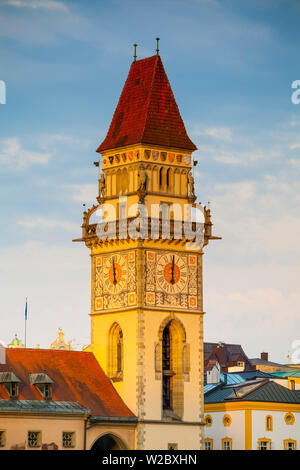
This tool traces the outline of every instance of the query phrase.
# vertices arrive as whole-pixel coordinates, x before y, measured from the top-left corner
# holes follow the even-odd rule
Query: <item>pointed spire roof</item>
[[[102,144],[98,147],[97,152],[101,153],[102,151],[134,144],[141,143],[178,148],[192,151],[198,149],[188,136],[165,71],[159,55],[132,62],[131,67],[106,137]]]

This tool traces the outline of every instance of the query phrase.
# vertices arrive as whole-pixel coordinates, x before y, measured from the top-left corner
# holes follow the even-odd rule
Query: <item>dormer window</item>
[[[10,385],[10,398],[17,398],[18,396],[18,383],[14,382],[11,382]]]
[[[52,384],[48,384],[48,383],[46,384],[36,384],[36,387],[42,396],[45,400],[51,400],[52,396]]]
[[[45,373],[37,373],[33,374],[30,374],[30,385],[34,385],[39,392],[45,400],[51,400],[52,396],[52,386],[53,382],[51,378]]]
[[[13,372],[9,371],[10,372],[1,372],[0,375],[0,382],[4,387],[11,398],[18,398],[19,390],[19,384],[20,380]]]

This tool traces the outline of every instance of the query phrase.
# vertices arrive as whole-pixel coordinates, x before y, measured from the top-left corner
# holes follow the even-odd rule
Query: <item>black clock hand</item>
[[[113,260],[113,275],[114,279],[113,280],[113,284],[116,285],[117,283],[116,277],[116,273],[114,261],[114,257]]]
[[[172,263],[172,268],[171,273],[172,271],[172,277],[170,282],[172,283],[170,284],[174,284],[175,283],[174,274],[174,270],[175,256],[173,256]]]

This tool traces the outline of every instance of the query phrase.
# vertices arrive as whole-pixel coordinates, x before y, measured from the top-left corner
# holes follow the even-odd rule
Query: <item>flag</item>
[[[27,297],[26,299],[25,312],[25,320],[27,320]]]

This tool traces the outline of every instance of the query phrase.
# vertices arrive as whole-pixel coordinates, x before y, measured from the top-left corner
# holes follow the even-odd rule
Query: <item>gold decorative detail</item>
[[[284,419],[286,424],[289,425],[293,425],[295,421],[295,417],[294,414],[289,412],[290,413],[286,413]]]
[[[232,417],[228,414],[225,414],[223,418],[223,425],[226,426],[230,426],[232,421],[231,418]]]
[[[64,338],[64,334],[61,328],[59,328],[58,331],[56,340],[51,343],[50,345],[50,349],[59,350],[72,350],[71,344],[73,340],[68,341],[68,343],[66,343]]]

